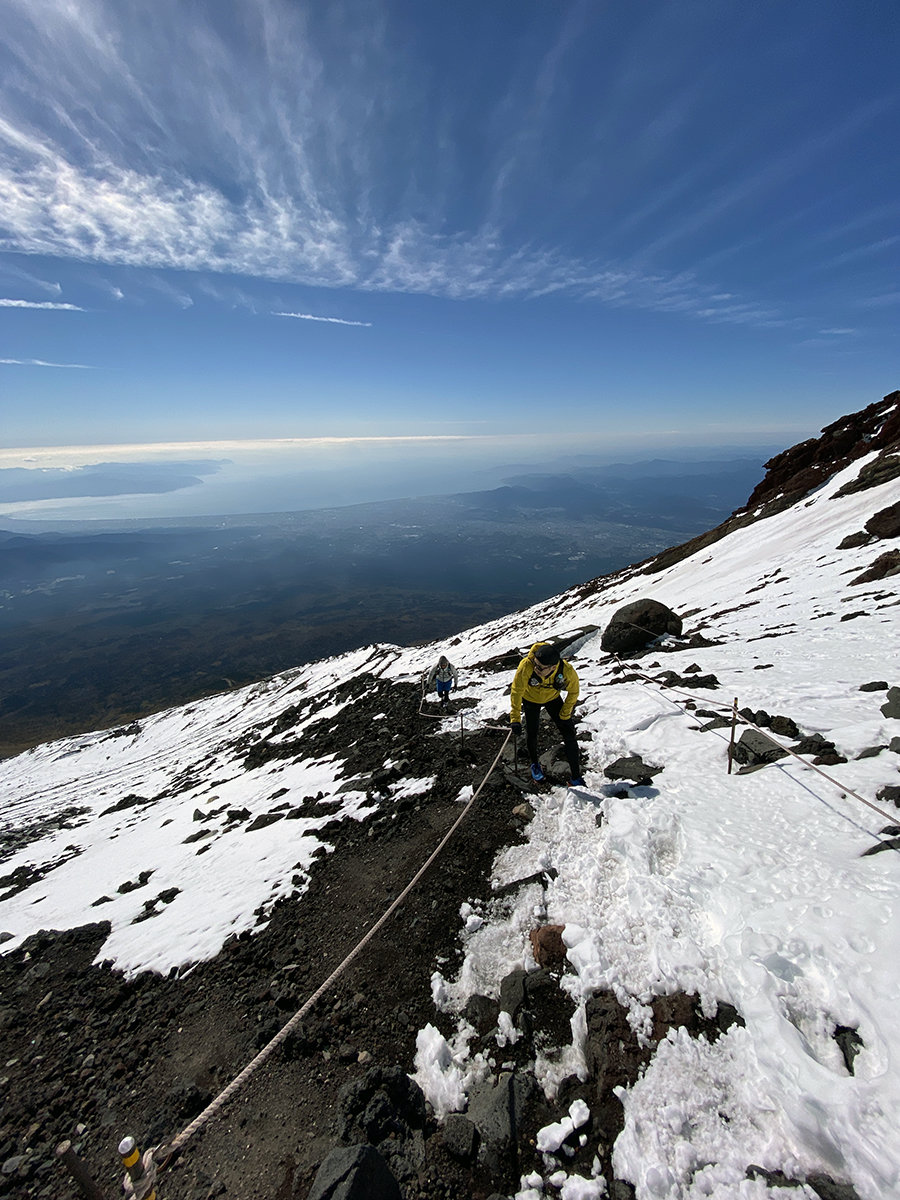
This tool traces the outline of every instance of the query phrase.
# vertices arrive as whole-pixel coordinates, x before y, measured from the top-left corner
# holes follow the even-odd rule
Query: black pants
[[[562,736],[571,772],[573,777],[581,777],[580,757],[573,719],[561,719],[559,715],[563,705],[563,699],[559,696],[543,705],[526,699],[522,700],[522,707],[526,737],[527,750],[532,762],[538,761],[537,739],[541,707],[545,708],[559,730]]]

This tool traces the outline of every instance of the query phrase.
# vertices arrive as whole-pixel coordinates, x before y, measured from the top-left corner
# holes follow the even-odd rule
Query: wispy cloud
[[[159,282],[159,291],[187,309],[203,278],[235,279],[470,299],[536,298],[555,294],[636,309],[676,312],[707,322],[770,326],[788,318],[742,291],[731,276],[716,279],[705,236],[787,186],[884,110],[872,103],[822,133],[783,140],[764,157],[757,152],[765,121],[738,136],[698,143],[692,123],[705,107],[707,71],[718,80],[723,69],[699,55],[691,73],[669,66],[671,42],[684,31],[682,15],[631,23],[629,37],[608,52],[609,73],[594,67],[589,48],[606,49],[596,4],[575,0],[558,16],[513,28],[505,74],[476,71],[491,47],[451,65],[472,87],[448,98],[434,83],[447,80],[415,42],[416,21],[395,29],[396,5],[376,6],[363,22],[351,0],[311,7],[273,0],[226,6],[159,1],[151,11],[107,0],[4,0],[4,54],[0,87],[0,252],[182,273],[184,286]],[[259,302],[236,290],[230,303],[259,312]],[[289,315],[339,324],[367,324],[305,314]],[[748,226],[741,246],[753,243],[757,226]],[[496,40],[493,19],[478,28]],[[478,113],[478,137],[467,133]],[[772,238],[769,215],[761,239]]]
[[[568,68],[593,18],[588,0],[572,5],[549,44],[516,65],[510,89],[491,96],[491,152],[480,185],[487,212],[448,222],[448,211],[459,204],[460,182],[434,161],[430,128],[411,119],[410,95],[427,105],[429,89],[410,56],[400,53],[381,19],[363,29],[335,4],[326,19],[274,0],[259,7],[237,44],[223,19],[180,23],[177,49],[158,25],[106,0],[85,4],[7,0],[14,18],[5,34],[23,87],[6,95],[0,132],[0,250],[106,264],[378,292],[410,292],[457,298],[580,297],[624,307],[682,312],[704,320],[737,323],[774,319],[766,306],[715,299],[725,288],[703,284],[693,273],[633,268],[512,232],[529,178],[544,171],[543,152],[570,103]],[[392,179],[418,175],[427,158],[446,193],[411,190],[399,203]],[[344,52],[336,76],[325,52],[339,35]],[[187,288],[168,286],[167,297],[184,308],[193,303]],[[225,80],[242,78],[240,103]],[[111,110],[121,114],[115,128],[108,123]]]
[[[372,327],[372,323],[339,318],[292,312],[274,312],[274,316],[291,318],[301,320],[313,321],[337,324],[347,326]]]
[[[68,303],[44,301],[33,301],[18,299],[0,298],[0,307],[46,310],[86,312],[83,307]]]
[[[874,308],[889,307],[900,303],[900,290],[863,298],[857,301],[857,306],[865,308]]]
[[[36,359],[13,359],[1,358],[0,365],[15,366],[21,366],[44,367],[86,370],[97,369],[85,364],[52,362]]]
[[[14,279],[20,283],[24,283],[38,291],[57,296],[61,295],[62,287],[59,282],[47,280],[31,272],[25,270],[9,261],[0,263],[0,278],[8,280]]]

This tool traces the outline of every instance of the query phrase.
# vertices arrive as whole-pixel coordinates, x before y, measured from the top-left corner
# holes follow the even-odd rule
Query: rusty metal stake
[[[737,708],[738,698],[734,697],[730,739],[728,753],[728,775],[732,773],[733,758],[735,741],[735,730],[738,712]]]
[[[56,1147],[55,1153],[57,1158],[68,1171],[88,1200],[106,1200],[105,1195],[90,1176],[84,1163],[74,1151],[70,1140],[65,1140]]]

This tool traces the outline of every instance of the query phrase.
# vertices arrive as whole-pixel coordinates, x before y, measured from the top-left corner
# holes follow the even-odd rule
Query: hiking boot
[[[585,782],[583,778],[579,776],[574,776],[571,780],[570,786],[575,787],[585,787]]]
[[[532,779],[536,782],[542,782],[546,778],[539,763],[535,762],[531,764],[531,773]]]

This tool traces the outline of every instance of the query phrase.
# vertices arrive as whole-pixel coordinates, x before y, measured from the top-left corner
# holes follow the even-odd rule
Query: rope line
[[[437,847],[409,883],[338,966],[281,1029],[202,1112],[164,1148],[168,1158],[182,1148],[189,1139],[223,1108],[227,1102],[284,1041],[316,1002],[342,974],[406,898],[444,848],[472,807],[497,765],[511,735],[511,730],[506,735],[490,767],[476,790]]]
[[[188,1140],[212,1119],[287,1038],[317,1001],[347,969],[405,900],[443,850],[471,809],[495,769],[513,732],[509,730],[489,768],[472,796],[433,852],[402,891],[341,962],[280,1030],[202,1112],[169,1143],[162,1147],[167,1160],[184,1146]],[[821,776],[842,792],[865,804],[890,824],[895,823],[893,818],[857,792],[836,780],[754,723],[738,713],[736,717],[741,724],[756,730],[775,745]],[[661,692],[665,690],[733,715],[733,709],[709,698],[696,696],[684,690],[662,684],[637,669],[636,676]],[[423,688],[418,715],[440,720],[441,716],[421,711],[427,697]],[[624,670],[628,668],[616,654],[616,659]],[[681,709],[672,701],[674,707]]]
[[[737,712],[737,722],[757,731],[773,744],[795,758],[807,768],[817,773],[844,793],[853,797],[877,813],[891,825],[897,825],[897,818],[890,815],[854,790],[832,777],[791,748],[779,741],[769,732]],[[713,709],[718,709],[723,713],[733,714],[732,706],[725,706],[707,697],[699,697],[681,689],[662,684],[639,671],[633,671],[638,677],[657,688],[676,693]],[[623,668],[627,667],[616,655],[617,660]]]

